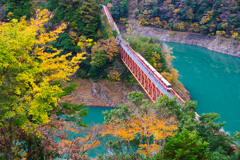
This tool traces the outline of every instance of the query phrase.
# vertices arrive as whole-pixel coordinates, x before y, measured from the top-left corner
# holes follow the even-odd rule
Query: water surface
[[[190,93],[192,100],[196,100],[198,103],[198,114],[213,112],[217,113],[221,115],[221,120],[227,122],[227,124],[224,128],[225,131],[232,133],[235,131],[240,131],[240,58],[223,54],[217,52],[211,51],[205,48],[200,47],[191,45],[165,42],[167,44],[171,47],[173,47],[173,55],[176,57],[173,61],[174,68],[178,70],[180,75],[181,75],[179,80],[183,83]]]

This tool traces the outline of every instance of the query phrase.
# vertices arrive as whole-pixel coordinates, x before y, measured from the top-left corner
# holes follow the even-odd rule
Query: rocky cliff
[[[111,82],[107,80],[100,80],[99,79],[97,83],[90,79],[77,79],[73,80],[73,82],[78,84],[77,88],[76,86],[76,91],[73,91],[71,95],[64,97],[71,101],[72,104],[80,104],[85,103],[85,106],[89,106],[110,107],[118,107],[118,104],[123,104],[128,102],[127,96],[128,97],[129,92],[135,91],[139,92],[140,91],[144,93],[144,99],[149,99],[147,95],[140,85],[136,84],[137,85],[131,85],[127,88],[125,82]],[[182,98],[186,100],[190,100],[190,96],[188,91],[184,89],[183,91],[184,86],[181,84],[176,90]],[[66,82],[64,85],[68,85]]]
[[[144,36],[150,37],[154,36],[159,38],[161,41],[172,42],[181,43],[199,46],[204,47],[210,50],[215,51],[226,54],[240,57],[240,44],[238,41],[234,46],[231,39],[222,39],[218,37],[207,37],[203,35],[196,34],[183,32],[172,32],[168,30],[155,29],[147,27],[140,27],[138,31],[139,35]]]
[[[77,88],[76,86],[76,91],[73,91],[71,95],[67,96],[69,100],[71,100],[72,105],[73,104],[80,104],[85,103],[85,106],[89,106],[110,107],[118,107],[118,104],[123,103],[127,103],[128,101],[127,97],[129,92],[135,91],[139,92],[140,91],[144,93],[144,99],[149,99],[145,92],[143,90],[140,85],[131,85],[128,87],[126,87],[126,83],[125,82],[121,82],[115,83],[117,82],[111,82],[107,80],[98,80],[97,84],[96,82],[95,82],[91,79],[75,79],[77,80],[73,80],[73,82],[78,84]]]
[[[128,26],[127,29],[125,25],[119,24],[118,24],[121,33],[125,33],[128,35],[136,36],[157,37],[162,41],[171,42],[181,43],[199,46],[204,47],[210,50],[230,55],[240,57],[240,42],[236,41],[234,45],[232,39],[228,39],[219,37],[209,37],[199,34],[190,33],[186,32],[171,31],[162,29],[158,29],[149,27],[144,27],[140,25],[136,19],[130,16],[127,22]]]

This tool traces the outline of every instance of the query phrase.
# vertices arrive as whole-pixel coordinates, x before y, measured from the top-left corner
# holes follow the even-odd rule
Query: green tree
[[[166,99],[167,96],[159,97],[155,103],[153,104],[148,100],[143,99],[143,93],[134,91],[128,94],[129,103],[125,105],[124,104],[120,104],[118,109],[111,110],[110,112],[107,111],[103,113],[105,115],[104,120],[106,131],[104,131],[104,134],[109,135],[114,135],[113,140],[107,142],[106,146],[113,154],[108,156],[106,155],[104,159],[117,159],[118,155],[120,155],[121,159],[141,159],[146,156],[150,158],[159,151],[162,146],[164,146],[164,139],[168,136],[174,136],[172,131],[177,129],[176,125],[175,127],[176,122],[173,116],[167,113],[168,111],[165,106],[167,103],[169,107],[174,107],[172,106],[177,105],[176,98],[172,99]]]
[[[46,7],[48,10],[53,11],[57,8],[58,4],[58,1],[56,0],[51,0],[47,3]]]
[[[127,0],[124,0],[121,4],[118,0],[117,5],[118,6],[113,6],[110,8],[111,12],[111,14],[115,22],[117,22],[121,19],[119,18],[127,18],[128,16],[128,10],[127,6],[128,4]]]
[[[167,138],[167,142],[165,143],[164,150],[164,159],[173,159],[186,160],[184,159],[192,160],[199,159],[203,160],[204,159],[208,159],[208,145],[210,144],[202,140],[203,139],[199,136],[197,131],[193,131],[191,132],[185,129],[184,128],[182,132],[176,132],[175,136]]]
[[[100,7],[96,2],[95,0],[87,0],[82,3],[82,4],[79,8],[79,17],[82,21],[84,24],[84,26],[82,30],[83,35],[87,37],[88,38],[93,38],[95,41],[97,37],[97,35],[96,34],[99,29],[101,25],[100,11]]]
[[[107,59],[107,57],[106,53],[102,51],[103,52],[97,53],[96,52],[92,58],[91,64],[94,66],[98,67],[99,68],[103,67],[106,63]]]
[[[28,20],[33,16],[34,12],[34,10],[32,4],[34,3],[33,0],[7,0],[5,6],[6,4],[6,7],[5,14],[7,18],[9,21],[13,19],[13,18],[16,19],[21,20],[19,19],[23,16],[26,16],[27,21]]]
[[[148,43],[151,44],[153,43],[153,38],[152,37],[150,38]]]

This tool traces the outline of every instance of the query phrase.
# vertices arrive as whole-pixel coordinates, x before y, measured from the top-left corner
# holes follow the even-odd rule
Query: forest
[[[116,42],[116,31],[112,31],[110,26],[107,22],[106,17],[102,15],[100,4],[107,3],[100,0],[52,0],[44,1],[22,0],[2,0],[0,4],[1,12],[0,33],[0,159],[12,160],[23,159],[28,160],[65,159],[88,160],[94,158],[100,160],[133,160],[189,159],[235,160],[240,159],[240,133],[236,132],[232,135],[226,133],[221,130],[226,123],[220,121],[220,115],[214,113],[202,114],[197,122],[195,118],[195,113],[197,109],[197,102],[187,100],[183,105],[179,105],[176,98],[172,99],[165,95],[158,98],[155,104],[144,98],[142,92],[132,92],[128,94],[128,103],[119,105],[119,107],[108,112],[104,112],[104,124],[89,125],[83,121],[88,115],[88,109],[84,107],[84,103],[78,105],[70,104],[71,100],[67,97],[78,85],[71,80],[78,78],[90,78],[97,82],[100,79],[108,79],[115,82],[125,81],[130,85],[136,81],[121,61]],[[178,73],[171,64],[172,57],[167,46],[163,45],[157,38],[137,37],[130,37],[129,42],[133,49],[143,55],[147,61],[151,64],[173,84],[177,82]],[[128,14],[127,1],[119,2],[122,7],[116,9],[115,18],[126,18]],[[89,156],[92,150],[101,147],[110,152],[94,157]],[[68,82],[67,86],[63,86],[63,82]],[[75,137],[69,137],[72,133]]]
[[[218,36],[221,38],[232,38],[234,44],[239,40],[240,36],[240,1],[234,0],[200,0],[202,1],[194,0],[155,0],[157,1],[149,0],[137,0],[135,3],[134,8],[131,8],[136,19],[138,19],[139,23],[144,26],[151,26],[156,28],[160,28],[167,29],[172,31],[191,32],[201,34],[208,36]],[[107,2],[112,4],[111,10],[114,14],[119,16],[113,16],[116,20],[120,20],[120,18],[127,18],[125,14],[121,14],[121,12],[124,8],[122,5],[126,2],[122,0],[114,1]],[[114,8],[123,8],[118,11]]]

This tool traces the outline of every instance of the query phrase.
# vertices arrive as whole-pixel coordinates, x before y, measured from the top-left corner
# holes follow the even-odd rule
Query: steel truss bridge
[[[159,76],[162,77],[159,73],[156,73],[160,75],[155,75],[156,70],[138,53],[133,50],[129,45],[129,44],[124,41],[121,37],[120,32],[110,13],[108,8],[104,5],[100,5],[102,6],[102,10],[104,14],[107,18],[109,23],[114,25],[113,26],[113,30],[116,30],[118,35],[116,39],[120,49],[121,58],[124,63],[129,70],[133,75],[135,78],[145,91],[149,97],[152,101],[153,102],[155,102],[158,97],[163,95],[164,94],[168,95],[171,99],[175,96],[176,96],[180,105],[181,105],[185,102],[184,101],[173,89],[169,90],[159,78]],[[196,120],[200,116],[196,112]]]

